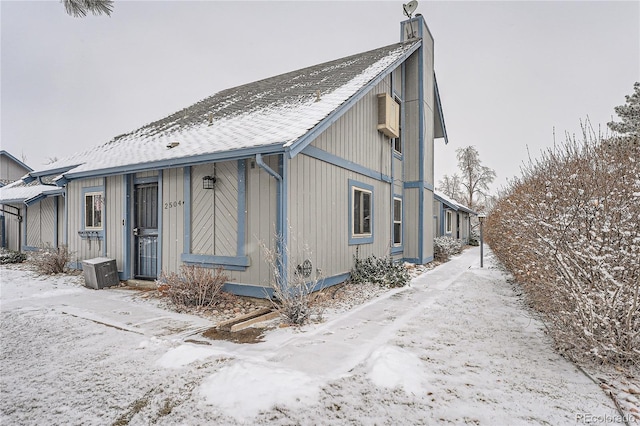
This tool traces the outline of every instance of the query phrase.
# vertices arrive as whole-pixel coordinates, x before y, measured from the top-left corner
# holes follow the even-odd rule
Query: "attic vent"
[[[382,94],[378,94],[378,122],[377,129],[390,138],[395,138],[399,137],[399,129],[400,109],[399,105],[389,94],[384,93]]]

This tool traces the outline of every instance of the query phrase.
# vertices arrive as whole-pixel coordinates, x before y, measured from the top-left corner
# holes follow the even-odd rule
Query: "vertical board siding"
[[[181,207],[185,200],[184,193],[184,175],[183,168],[176,168],[172,169],[163,170],[162,177],[162,188],[161,201],[162,229],[158,231],[162,233],[162,270],[166,272],[177,272],[181,263],[180,259],[184,245],[184,208]]]
[[[40,241],[39,246],[45,247],[49,246],[53,248],[55,240],[55,202],[53,197],[47,197],[38,203],[40,211]]]
[[[391,159],[390,139],[377,130],[378,110],[377,94],[382,93],[391,94],[390,76],[387,77],[377,85],[315,140],[312,145],[325,151],[373,170],[378,171],[388,176],[391,174]]]
[[[21,234],[21,225],[16,216],[9,214],[4,214],[5,222],[5,238],[6,248],[17,251],[22,250],[20,246],[25,244],[23,241],[19,243],[20,238],[22,238]],[[21,216],[24,217],[26,206],[4,205],[7,206],[12,206],[7,209],[13,212],[17,211],[11,207],[15,207],[19,209],[18,211]]]
[[[291,160],[289,193],[290,219],[290,267],[292,271],[306,259],[311,260],[313,267],[312,278],[320,278],[350,272],[355,254],[362,258],[372,255],[382,256],[390,254],[391,239],[390,220],[391,205],[390,201],[391,185],[301,154]],[[349,203],[349,178],[373,186],[373,224],[374,240],[373,244],[349,245],[349,235],[348,220],[351,207]],[[313,186],[313,182],[322,182]]]
[[[64,222],[64,213],[66,198],[62,196],[57,197],[58,201],[57,206],[58,206],[57,219],[57,236],[58,246],[63,246],[65,241],[64,236],[65,225]]]
[[[265,259],[263,247],[271,251],[275,249],[277,186],[277,181],[264,170],[259,167],[255,160],[251,159],[247,161],[246,192],[246,239],[245,254],[250,258],[250,267],[245,271],[229,271],[233,281],[258,285],[268,285],[272,279],[272,269]],[[278,172],[279,156],[264,156],[264,161],[272,169]]]
[[[191,236],[192,240],[191,251],[195,254],[213,254],[214,248],[214,210],[215,190],[206,190],[202,188],[202,180],[204,176],[214,176],[214,164],[205,164],[191,167]]]
[[[28,207],[27,208],[26,226],[27,232],[26,245],[32,247],[41,247],[41,241],[40,236],[41,230],[40,223],[41,225],[40,214],[40,202],[33,205]]]
[[[192,167],[191,189],[192,193],[192,226],[191,230],[192,240],[192,253],[197,254],[228,256],[235,256],[237,249],[238,227],[238,174],[237,162],[225,162],[213,164],[205,164]],[[202,188],[202,177],[216,175],[215,189],[211,190]]]
[[[122,272],[124,267],[124,250],[123,231],[125,218],[124,215],[124,176],[123,175],[111,176],[106,178],[105,191],[105,211],[106,233],[105,237],[106,243],[106,256],[116,260],[118,271]]]
[[[68,235],[69,251],[73,260],[80,261],[97,257],[102,255],[103,240],[91,239],[83,239],[78,234],[82,229],[84,210],[83,188],[102,186],[104,182],[104,178],[89,178],[69,182],[67,188],[68,216]],[[105,199],[105,208],[107,202]],[[109,225],[105,222],[107,227]]]

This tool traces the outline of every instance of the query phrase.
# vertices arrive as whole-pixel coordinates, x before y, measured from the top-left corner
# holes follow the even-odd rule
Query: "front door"
[[[146,279],[157,279],[158,217],[158,183],[135,184],[135,189],[134,228],[133,228],[135,252],[135,278]]]

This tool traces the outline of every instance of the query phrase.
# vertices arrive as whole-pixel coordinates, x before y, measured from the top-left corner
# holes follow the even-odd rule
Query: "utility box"
[[[104,257],[97,258],[86,260],[82,262],[85,281],[85,286],[89,288],[98,289],[118,285],[119,281],[115,258],[111,259]]]

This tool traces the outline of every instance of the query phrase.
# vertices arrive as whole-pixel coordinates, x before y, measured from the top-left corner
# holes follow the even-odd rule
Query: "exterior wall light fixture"
[[[216,180],[217,180],[215,176],[205,176],[202,178],[203,182],[203,189],[214,189],[215,187]]]

